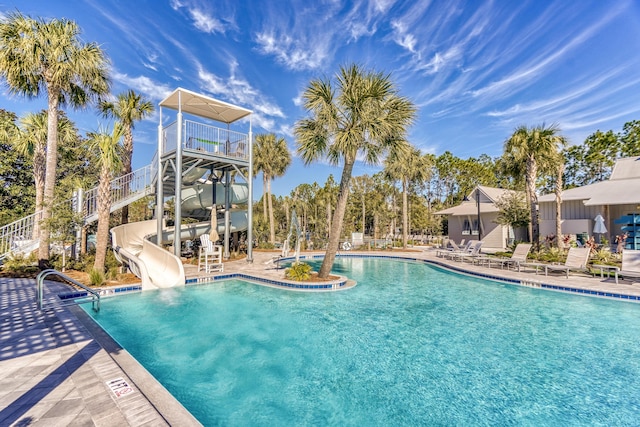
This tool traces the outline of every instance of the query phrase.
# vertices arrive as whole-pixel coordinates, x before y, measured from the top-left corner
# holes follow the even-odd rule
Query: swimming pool
[[[472,278],[420,263],[376,259],[338,258],[334,271],[346,274],[358,281],[358,286],[348,291],[328,293],[303,293],[286,291],[233,280],[213,284],[140,293],[102,300],[100,313],[89,313],[205,425],[511,425],[635,425],[640,417],[640,305],[546,291]]]

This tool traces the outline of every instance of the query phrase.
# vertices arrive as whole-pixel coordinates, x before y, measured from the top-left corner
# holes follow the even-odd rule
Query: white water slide
[[[156,244],[157,226],[157,220],[150,220],[125,224],[111,229],[112,243],[116,258],[130,269],[137,276],[142,280],[142,290],[171,287],[184,284],[186,279],[183,265],[180,258]],[[213,204],[213,184],[205,183],[184,187],[182,191],[182,207],[184,216],[190,216],[190,213],[200,213],[210,209]],[[209,221],[183,225],[180,231],[180,241],[197,239],[201,235],[210,232],[211,225]],[[247,212],[243,210],[230,210],[230,233],[246,230],[248,225]],[[230,204],[247,203],[248,191],[246,184],[235,184],[230,187]],[[216,183],[216,205],[224,205],[224,186]],[[175,229],[170,227],[163,232],[162,243],[172,243]],[[219,218],[217,222],[217,233],[222,236],[225,232],[224,218]]]
[[[181,204],[183,216],[195,218],[209,218],[210,214],[210,210],[213,204],[213,196],[215,191],[215,205],[220,207],[225,205],[225,188],[223,184],[219,183],[215,184],[209,182],[207,183],[198,183],[182,188],[182,204]],[[230,204],[239,204],[246,203],[249,195],[247,184],[232,184],[230,187]]]

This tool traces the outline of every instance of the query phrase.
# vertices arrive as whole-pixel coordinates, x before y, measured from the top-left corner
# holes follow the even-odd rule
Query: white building
[[[561,216],[562,220],[561,229],[563,234],[593,235],[595,219],[599,214],[603,217],[607,231],[604,235],[612,244],[616,236],[626,232],[628,236],[625,248],[630,249],[640,249],[640,157],[630,157],[617,160],[609,180],[562,191],[562,199]],[[556,210],[554,193],[538,197],[541,239],[548,235],[555,234],[555,214]]]

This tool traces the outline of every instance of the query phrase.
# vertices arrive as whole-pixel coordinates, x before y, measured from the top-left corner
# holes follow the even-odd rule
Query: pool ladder
[[[92,302],[92,308],[95,312],[99,312],[100,308],[100,296],[99,292],[73,279],[54,269],[47,269],[40,272],[36,278],[37,284],[37,307],[40,311],[45,309],[44,294],[44,280],[49,276],[57,276],[62,279],[68,284],[83,289],[87,293],[76,297],[71,297],[66,301],[62,301],[56,306],[63,306],[74,305],[90,301]]]

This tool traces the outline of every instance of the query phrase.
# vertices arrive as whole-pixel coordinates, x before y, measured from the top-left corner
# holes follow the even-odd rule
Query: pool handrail
[[[46,269],[39,273],[36,278],[37,286],[37,308],[42,311],[44,308],[44,281],[47,276],[54,275],[59,277],[69,284],[79,287],[86,291],[88,295],[81,298],[87,298],[90,293],[91,296],[92,308],[95,312],[99,312],[100,308],[100,293],[97,291],[73,279],[54,269]],[[79,298],[73,298],[71,302],[61,303],[58,306],[74,305],[79,303]]]

